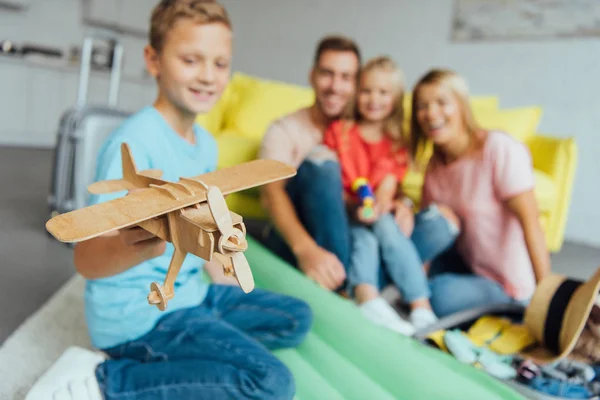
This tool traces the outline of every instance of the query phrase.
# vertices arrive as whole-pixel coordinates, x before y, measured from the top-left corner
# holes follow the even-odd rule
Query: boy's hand
[[[160,256],[165,252],[167,243],[153,234],[138,226],[133,226],[119,230],[119,235],[124,245],[141,258],[140,263],[147,260]],[[140,189],[133,189],[128,192],[129,194],[142,190]]]
[[[394,215],[396,222],[400,228],[400,230],[404,233],[406,237],[410,237],[413,231],[414,227],[414,215],[412,211],[404,202],[400,201],[394,201]]]
[[[129,248],[141,258],[141,262],[160,256],[166,251],[166,242],[149,232],[138,226],[121,229],[119,235],[124,245]]]

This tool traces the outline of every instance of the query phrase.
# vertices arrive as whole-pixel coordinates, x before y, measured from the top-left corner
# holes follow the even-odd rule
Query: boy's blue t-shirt
[[[155,306],[148,304],[147,297],[150,291],[150,284],[155,281],[163,285],[174,249],[172,243],[167,243],[166,251],[162,256],[146,261],[116,276],[87,281],[85,295],[85,313],[92,343],[96,348],[105,349],[141,337],[152,329],[160,318],[171,312],[187,307],[199,305],[205,298],[209,286],[202,280],[201,271],[206,261],[192,254],[187,255],[175,282],[175,296],[168,302],[167,309],[162,312]],[[175,182],[181,177],[190,177],[216,170],[217,160],[217,145],[213,137],[204,129],[195,124],[196,145],[190,144],[174,131],[154,107],[146,107],[130,117],[114,131],[104,144],[97,158],[96,181],[122,178],[121,145],[125,141],[130,147],[138,172],[148,169],[159,169],[163,172],[162,179]],[[90,204],[96,204],[123,196],[127,193],[121,192],[90,197]]]

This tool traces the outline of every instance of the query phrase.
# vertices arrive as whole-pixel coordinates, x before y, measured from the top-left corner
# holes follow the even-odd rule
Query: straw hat
[[[558,360],[568,355],[572,351],[584,328],[598,295],[600,288],[600,267],[589,280],[584,282],[555,274],[549,275],[538,284],[532,299],[525,312],[524,322],[538,343],[536,347],[529,348],[521,352],[521,356],[531,358],[541,365]]]

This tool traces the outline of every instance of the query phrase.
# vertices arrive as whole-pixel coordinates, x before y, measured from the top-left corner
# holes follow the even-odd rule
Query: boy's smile
[[[229,80],[232,51],[232,34],[229,28],[221,23],[198,24],[191,19],[180,19],[169,31],[165,39],[163,47],[157,54],[152,48],[147,49],[148,68],[151,74],[157,78],[159,87],[158,107],[174,108],[185,117],[209,112],[221,96]]]

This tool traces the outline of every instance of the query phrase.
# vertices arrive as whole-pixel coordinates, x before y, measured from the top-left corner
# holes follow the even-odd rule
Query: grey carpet
[[[3,306],[0,322],[0,343],[4,341],[23,321],[43,304],[74,272],[71,261],[71,249],[53,239],[45,233],[44,225],[49,217],[46,204],[51,173],[52,152],[47,150],[0,148],[0,261],[2,265],[2,279],[0,279],[0,302]]]

